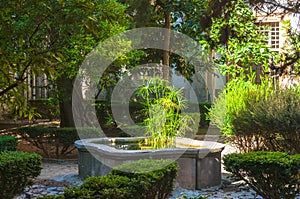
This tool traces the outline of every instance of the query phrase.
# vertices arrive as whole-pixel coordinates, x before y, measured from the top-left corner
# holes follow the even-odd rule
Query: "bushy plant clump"
[[[173,141],[172,139],[178,136],[183,136],[187,131],[194,132],[197,125],[195,125],[195,114],[189,113],[184,112],[188,107],[187,101],[185,100],[182,89],[178,89],[172,86],[168,85],[168,82],[162,79],[158,78],[153,78],[144,80],[144,85],[137,89],[133,96],[145,106],[144,110],[146,117],[143,122],[145,124],[146,134],[149,138],[154,148],[162,148],[166,146]]]
[[[0,136],[0,153],[6,151],[16,151],[18,143],[18,138],[13,136]]]
[[[294,155],[290,155],[286,153],[280,152],[270,152],[260,151],[258,152],[251,152],[243,154],[230,154],[224,157],[224,161],[225,169],[230,172],[239,179],[243,180],[255,191],[265,199],[294,199],[296,195],[300,192],[300,154]]]
[[[60,158],[70,153],[75,150],[74,143],[76,140],[80,139],[77,132],[77,128],[65,128],[51,127],[35,126],[33,127],[25,127],[18,129],[18,133],[22,139],[30,143],[42,151],[44,156],[50,158]],[[79,129],[79,130],[87,133],[80,134],[87,137],[82,137],[83,138],[99,137],[99,129],[89,128]]]
[[[33,127],[29,127],[19,128],[18,132],[22,139],[28,142],[34,146],[42,151],[42,155],[48,158],[58,158],[69,153],[76,149],[73,145],[74,141],[79,139],[77,132],[75,128],[66,128],[48,127],[37,126]]]
[[[42,196],[38,198],[45,199],[87,199],[85,198],[94,199],[98,198],[109,199],[153,199],[157,198],[162,199],[168,199],[173,189],[174,183],[178,168],[178,163],[171,160],[140,160],[138,161],[121,165],[113,169],[111,173],[106,176],[92,176],[86,179],[80,187],[70,187],[64,190],[63,196]]]
[[[288,151],[291,153],[300,153],[300,95],[296,94],[293,90],[278,90],[278,91],[270,93],[268,97],[261,97],[256,100],[252,98],[247,101],[246,108],[240,111],[237,115],[233,115],[232,120],[233,129],[240,134],[253,134],[261,138],[262,142],[261,143],[257,143],[260,149],[271,151]]]
[[[269,81],[264,81],[260,84],[256,84],[251,81],[246,81],[242,78],[237,78],[232,80],[231,80],[227,86],[216,100],[209,114],[211,120],[211,124],[215,125],[220,128],[224,135],[226,135],[232,143],[238,147],[241,151],[245,152],[262,150],[275,151],[288,151],[292,153],[300,153],[300,94],[295,90],[275,90]]]
[[[21,193],[26,186],[32,185],[32,177],[36,177],[40,174],[42,167],[42,157],[36,154],[31,154],[23,152],[4,152],[0,154],[0,198],[8,199],[12,198],[16,195]]]

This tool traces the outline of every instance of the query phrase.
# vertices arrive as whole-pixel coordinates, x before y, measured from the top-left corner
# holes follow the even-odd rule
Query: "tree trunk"
[[[170,45],[170,39],[171,29],[170,31],[171,25],[170,14],[169,12],[165,12],[164,14],[165,20],[165,27],[167,30],[165,34],[164,41],[164,45],[165,49],[169,49]],[[169,50],[164,50],[163,55],[163,65],[168,66],[170,65],[170,59]],[[163,78],[167,80],[169,79],[169,69],[167,68],[165,68],[163,72]]]
[[[68,78],[64,75],[62,75],[57,81],[57,85],[59,93],[58,94],[59,99],[60,119],[60,126],[63,127],[75,127],[74,118],[73,120],[72,101],[73,81],[73,79],[70,79]]]

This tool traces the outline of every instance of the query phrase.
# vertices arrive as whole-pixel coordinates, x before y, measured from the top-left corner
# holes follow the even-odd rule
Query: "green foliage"
[[[232,117],[239,115],[239,112],[243,110],[247,111],[247,102],[251,99],[258,101],[268,96],[273,90],[273,86],[267,80],[262,82],[262,84],[256,84],[251,81],[245,81],[243,77],[233,79],[227,83],[226,88],[223,90],[215,101],[211,110],[210,109],[209,118],[211,120],[211,124],[215,125],[220,128],[224,135],[231,135],[236,133],[233,128],[232,123]]]
[[[34,108],[39,117],[43,119],[55,119],[59,118],[59,109],[58,100],[54,98],[50,98],[46,99],[39,99],[29,100],[28,104],[29,104],[30,107]]]
[[[36,177],[40,174],[42,167],[42,157],[36,154],[32,154],[21,152],[4,152],[0,154],[0,198],[4,198],[11,199],[16,195],[21,193],[25,187],[32,185],[32,178]]]
[[[34,146],[41,150],[42,150],[44,156],[50,158],[48,157],[55,158],[60,158],[70,153],[77,148],[74,147],[74,142],[79,139],[76,128],[65,128],[49,127],[36,126],[32,127],[25,127],[18,129],[18,133],[22,139],[30,143]],[[79,129],[82,133],[81,134],[84,138],[99,137],[99,129],[91,128],[85,128]]]
[[[38,75],[44,72],[47,74],[51,73],[51,67],[45,67],[45,58],[48,56],[45,50],[46,45],[45,42],[45,37],[37,35],[43,23],[42,22],[47,15],[48,14],[47,9],[43,4],[43,2],[34,0],[30,1],[26,1],[22,0],[17,3],[14,1],[2,1],[0,4],[0,22],[1,26],[0,31],[0,44],[1,54],[0,65],[2,66],[0,70],[0,104],[1,108],[7,107],[14,111],[19,117],[26,117],[31,118],[34,114],[33,109],[27,106],[26,102],[26,96],[23,94],[26,89],[25,81],[29,72],[32,72]]]
[[[287,33],[284,33],[283,37],[287,37],[284,45],[278,57],[277,58],[277,62],[280,63],[280,68],[277,68],[277,74],[281,75],[289,73],[295,74],[299,76],[300,74],[300,36],[298,31],[295,27],[291,27],[291,21],[289,20],[284,20],[286,21],[282,21],[282,29]]]
[[[121,165],[113,169],[110,175],[98,177],[92,176],[87,178],[83,184],[79,187],[70,187],[64,190],[64,198],[69,199],[73,198],[80,199],[84,199],[88,198],[92,199],[96,198],[125,199],[146,199],[153,198],[168,199],[172,191],[175,178],[177,173],[178,165],[177,163],[171,160],[140,160],[135,162]]]
[[[18,143],[18,138],[13,136],[0,136],[0,153],[6,151],[16,151]]]
[[[62,156],[69,153],[76,149],[73,145],[74,141],[79,139],[77,132],[75,128],[65,128],[49,127],[45,127],[38,126],[34,127],[25,127],[18,129],[18,132],[22,139],[30,143],[34,146],[41,150],[42,150],[44,156],[49,158],[50,157],[60,158]]]
[[[147,115],[146,119],[144,121],[146,128],[146,134],[150,137],[150,141],[154,148],[162,147],[170,143],[171,140],[177,136],[181,136],[185,134],[190,128],[194,121],[191,115],[183,112],[187,107],[187,103],[183,95],[182,90],[167,85],[167,81],[157,78],[152,78],[144,81],[144,85],[137,89],[134,95],[145,107],[145,111]]]
[[[265,199],[294,199],[296,195],[300,190],[299,183],[300,185],[300,155],[288,155],[287,153],[277,152],[268,152],[260,151],[258,152],[252,152],[244,154],[230,154],[224,157],[224,164],[226,170],[233,173],[233,175],[239,179],[243,180],[255,191]]]
[[[112,115],[112,111],[111,107],[112,105],[116,106],[120,106],[120,102],[116,102],[116,101],[110,103],[110,101],[106,101],[96,100],[95,107],[96,112],[98,120],[100,125],[104,131],[105,134],[109,136],[109,134],[112,129],[116,129],[118,128],[116,123]],[[134,122],[136,123],[140,123],[144,120],[145,116],[144,112],[142,111],[143,107],[142,103],[130,101],[129,105],[129,109],[130,115]],[[126,126],[129,124],[121,124],[124,125],[123,128],[130,128],[130,126]]]
[[[158,198],[165,199],[169,198],[173,189],[175,179],[177,175],[178,163],[172,160],[160,160],[144,159],[146,160],[141,160],[130,163],[124,164],[114,168],[113,167],[112,174],[117,175],[124,176],[136,179],[140,182],[144,182],[150,184],[142,188],[144,189],[137,192],[143,193],[143,198],[147,199],[150,198]]]
[[[253,12],[245,1],[241,0],[236,0],[227,4],[222,8],[224,9],[218,17],[214,18],[210,31],[210,38],[212,41],[212,46],[217,52],[221,53],[221,57],[215,61],[219,64],[219,68],[222,73],[230,76],[235,77],[242,73],[246,73],[252,75],[260,66],[263,70],[269,66],[269,61],[272,56],[268,46],[266,44],[266,38],[259,32],[259,28],[255,24],[255,17]]]
[[[211,110],[212,104],[211,102],[201,102],[199,103],[200,119],[200,125],[198,126],[202,127],[206,127],[209,126],[210,122],[209,118],[207,116],[209,113],[210,108]]]
[[[293,90],[279,90],[274,92],[270,92],[267,96],[249,96],[246,102],[246,107],[233,115],[232,118],[232,124],[234,131],[238,134],[261,136],[263,139],[261,144],[264,150],[279,151],[287,151],[291,153],[300,153],[300,95]]]
[[[84,183],[79,187],[71,187],[64,190],[64,198],[76,198],[80,199],[91,198],[107,198],[116,199],[135,198],[139,194],[137,187],[139,186],[140,182],[134,179],[130,179],[127,177],[114,175],[108,174],[110,175],[99,177],[92,176],[86,179]]]
[[[211,124],[215,125],[220,128],[223,134],[229,137],[229,140],[242,151],[246,152],[256,150],[281,151],[287,151],[293,153],[300,153],[299,127],[300,121],[299,109],[300,105],[300,96],[298,90],[281,90],[275,91],[272,85],[267,80],[262,82],[261,84],[255,84],[240,78],[236,78],[228,83],[226,87],[216,100],[209,114],[209,118],[211,119]]]
[[[70,102],[70,90],[72,90],[72,81],[77,74],[80,65],[88,53],[102,41],[110,37],[115,34],[125,31],[127,26],[127,18],[125,14],[125,7],[114,0],[105,0],[100,2],[96,0],[88,1],[79,1],[75,0],[67,1],[54,0],[52,1],[22,0],[17,3],[13,1],[5,1],[0,3],[0,22],[1,26],[0,31],[1,35],[0,40],[1,58],[0,62],[1,66],[0,73],[0,105],[11,109],[19,116],[31,119],[36,116],[34,108],[28,106],[24,92],[28,89],[27,80],[29,76],[44,74],[56,81],[57,89],[57,94],[61,102],[66,101]],[[59,112],[63,115],[71,109]]]

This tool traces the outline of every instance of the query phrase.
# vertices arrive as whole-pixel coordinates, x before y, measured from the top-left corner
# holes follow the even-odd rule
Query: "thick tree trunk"
[[[63,127],[75,127],[74,118],[73,120],[72,101],[73,81],[73,80],[66,77],[67,76],[62,75],[57,81],[57,85],[59,93],[58,92],[59,98],[60,118],[60,126]]]

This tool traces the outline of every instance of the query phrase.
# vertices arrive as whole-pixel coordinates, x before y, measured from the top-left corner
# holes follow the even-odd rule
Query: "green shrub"
[[[246,104],[247,108],[243,110],[237,115],[232,118],[232,124],[238,134],[244,134],[248,131],[259,134],[263,137],[263,149],[271,151],[287,151],[293,153],[300,153],[300,95],[296,94],[293,90],[278,90],[280,91],[273,92],[267,97],[257,99],[259,100],[249,99]]]
[[[230,154],[224,157],[224,161],[225,169],[230,172],[239,179],[243,180],[255,191],[265,199],[293,199],[299,193],[300,189],[300,155],[288,155],[287,153],[279,152],[268,152],[261,151],[257,152],[251,152],[243,154]]]
[[[36,154],[31,154],[23,152],[4,152],[0,154],[0,198],[8,199],[12,198],[16,195],[21,193],[26,186],[32,185],[32,177],[36,177],[40,174],[42,167],[42,157]]]
[[[46,119],[50,119],[50,120],[54,119],[59,118],[59,107],[58,100],[53,98],[49,98],[45,99],[39,99],[29,100],[29,106],[35,109],[40,118]]]
[[[215,125],[220,128],[223,134],[228,137],[232,144],[236,146],[240,151],[245,152],[264,150],[271,151],[287,151],[291,153],[300,153],[300,95],[294,90],[281,90],[275,91],[271,85],[267,82],[262,82],[262,84],[255,84],[250,81],[245,81],[242,79],[234,79],[228,84],[226,89],[222,92],[216,100],[209,114],[211,120],[211,124]]]
[[[84,183],[79,187],[70,187],[64,190],[64,198],[69,199],[84,199],[88,198],[93,199],[97,198],[110,199],[153,199],[151,198],[167,199],[171,194],[178,167],[178,163],[171,160],[140,160],[138,161],[121,165],[113,169],[110,175],[98,177],[93,176],[86,179]]]
[[[48,127],[36,126],[34,127],[26,127],[18,129],[18,132],[22,139],[30,143],[34,146],[41,150],[44,156],[50,158],[59,158],[62,156],[72,152],[75,148],[73,144],[75,140],[79,139],[77,132],[75,128],[66,128]]]
[[[124,176],[119,176],[110,174],[106,176],[97,177],[93,176],[86,179],[84,183],[79,187],[71,187],[64,190],[64,197],[69,199],[70,198],[83,198],[81,199],[90,198],[102,198],[119,199],[136,198],[140,198],[135,196],[141,193],[137,193],[139,189],[136,187],[139,187],[141,183],[135,179],[131,179]]]
[[[145,160],[141,160],[121,165],[113,169],[112,170],[112,174],[117,175],[125,176],[130,178],[134,178],[140,181],[149,183],[149,187],[148,185],[138,192],[143,192],[145,199],[152,198],[156,198],[164,199],[170,196],[173,189],[174,181],[176,177],[178,168],[178,163],[171,160],[153,160],[147,159]]]
[[[17,138],[13,136],[0,136],[0,153],[4,151],[16,151],[18,143],[18,138]]]
[[[111,110],[112,102],[115,107],[119,106],[124,109],[123,105],[124,106],[121,102],[114,102],[97,100],[95,104],[95,108],[97,117],[100,124],[102,128],[106,129],[113,128],[117,128],[117,126],[113,118],[112,113],[112,108]],[[129,112],[131,117],[135,123],[139,123],[143,122],[143,121],[146,116],[143,110],[144,106],[141,103],[137,102],[130,101],[129,104]]]
[[[42,155],[49,158],[60,158],[70,153],[75,149],[74,142],[79,139],[90,138],[101,137],[101,129],[93,128],[84,128],[86,127],[78,128],[64,128],[52,127],[35,126],[31,127],[25,127],[18,129],[18,135],[20,135],[22,139],[30,143],[42,151]],[[77,131],[80,130],[80,136],[79,138]]]

